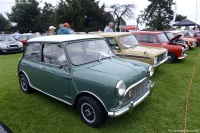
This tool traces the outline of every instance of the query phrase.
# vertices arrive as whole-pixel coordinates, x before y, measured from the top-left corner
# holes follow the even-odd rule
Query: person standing
[[[70,29],[70,25],[67,23],[63,23],[65,24],[60,24],[59,27],[60,27],[58,31],[57,30],[57,35],[71,34],[72,34],[71,30]]]
[[[47,34],[48,35],[55,35],[56,33],[55,34],[56,27],[52,26],[50,26],[48,31]]]
[[[108,26],[105,27],[104,32],[113,32],[113,28],[112,30],[113,26],[113,23],[111,21]]]
[[[17,41],[20,37],[20,34],[18,29],[14,34],[15,41],[16,39]]]

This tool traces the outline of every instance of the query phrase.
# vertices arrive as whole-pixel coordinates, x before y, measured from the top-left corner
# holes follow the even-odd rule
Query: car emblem
[[[132,95],[132,91],[133,90],[129,91],[129,97],[133,96]]]

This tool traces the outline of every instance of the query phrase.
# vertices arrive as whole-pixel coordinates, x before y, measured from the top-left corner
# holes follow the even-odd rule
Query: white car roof
[[[27,41],[28,42],[62,42],[75,40],[90,39],[98,38],[102,38],[104,37],[89,35],[53,35],[49,36],[44,36],[33,38]]]

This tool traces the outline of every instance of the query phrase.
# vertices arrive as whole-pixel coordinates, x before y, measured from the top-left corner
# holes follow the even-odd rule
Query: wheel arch
[[[108,111],[105,105],[101,99],[96,95],[90,92],[84,91],[79,93],[78,93],[75,98],[74,103],[75,107],[77,105],[78,101],[82,96],[86,96],[91,97],[95,99],[99,102],[101,103],[101,104],[107,112],[108,112]]]

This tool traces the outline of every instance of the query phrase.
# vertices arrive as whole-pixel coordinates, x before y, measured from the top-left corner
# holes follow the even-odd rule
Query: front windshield
[[[110,48],[106,42],[105,40],[89,40],[91,41],[74,42],[76,43],[67,44],[66,48],[71,61],[73,65],[79,65],[84,64],[95,61],[99,61],[103,59],[108,58],[114,55],[110,49]]]
[[[120,44],[123,49],[127,49],[132,47],[135,46],[139,46],[140,45],[138,41],[134,36],[135,35],[126,35],[128,36],[123,36],[118,38],[118,40]]]
[[[15,41],[15,39],[10,35],[6,36],[0,36],[0,41]]]
[[[158,37],[161,43],[165,43],[169,41],[168,40],[166,36],[162,33],[163,34],[158,34]]]
[[[166,33],[169,39],[170,40],[175,37],[173,35],[171,32],[168,32]]]

